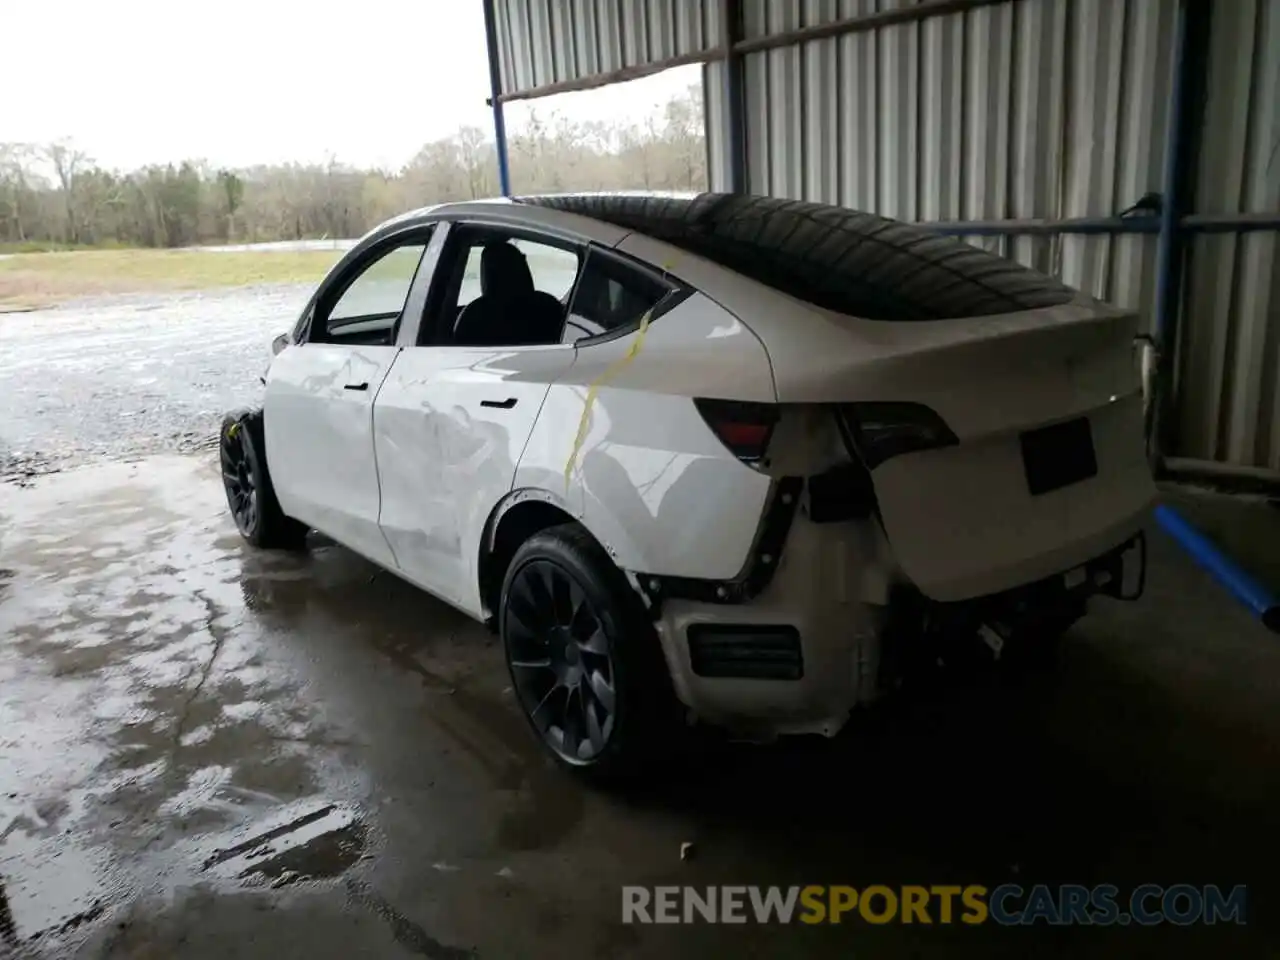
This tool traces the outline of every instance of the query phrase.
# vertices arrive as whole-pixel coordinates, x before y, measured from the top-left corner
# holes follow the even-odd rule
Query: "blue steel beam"
[[[502,90],[500,62],[498,48],[494,0],[483,0],[483,5],[490,83],[490,93],[489,104],[492,110],[495,140],[496,158],[500,190],[503,196],[510,196],[511,192]]]

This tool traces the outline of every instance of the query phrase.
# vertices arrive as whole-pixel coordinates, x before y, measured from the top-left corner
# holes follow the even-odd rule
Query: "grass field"
[[[86,251],[22,254],[0,258],[0,311],[46,306],[68,299],[113,293],[190,290],[272,283],[315,283],[342,254],[342,250],[217,252],[194,250],[98,250]]]
[[[280,283],[317,283],[344,252],[339,250],[282,251],[278,250],[225,251],[195,250],[120,249],[116,250],[81,250],[0,255],[0,313],[52,306],[64,300],[118,293],[180,291]],[[402,299],[423,251],[421,246],[397,249],[367,270],[350,294],[352,301],[343,308],[353,310],[372,305],[371,312],[379,312],[386,297]],[[576,273],[577,259],[569,252],[515,242],[526,253],[537,287],[560,298],[569,292]],[[463,302],[479,295],[479,254],[473,250],[466,266]]]

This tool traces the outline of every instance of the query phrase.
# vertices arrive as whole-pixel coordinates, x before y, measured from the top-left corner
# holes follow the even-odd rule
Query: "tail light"
[[[753,463],[763,459],[779,415],[778,407],[770,404],[713,399],[695,398],[694,403],[707,424],[726,447],[744,462]]]
[[[908,402],[865,402],[840,405],[841,419],[850,441],[867,468],[871,470],[891,458],[913,452],[958,444],[958,439],[940,416],[927,406]]]

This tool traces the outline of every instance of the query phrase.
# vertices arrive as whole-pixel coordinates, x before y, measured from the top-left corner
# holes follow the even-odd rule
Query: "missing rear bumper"
[[[1006,644],[1019,648],[1050,642],[1086,611],[1088,600],[1099,595],[1132,602],[1140,598],[1145,588],[1147,557],[1145,533],[1140,532],[1113,549],[1068,571],[1006,591],[962,601],[944,602],[930,600],[912,585],[899,585],[893,591],[883,634],[883,679],[892,687],[904,675],[967,657],[974,649],[986,647],[999,659]]]

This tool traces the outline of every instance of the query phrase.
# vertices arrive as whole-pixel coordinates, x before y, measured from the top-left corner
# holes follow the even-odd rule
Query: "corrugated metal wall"
[[[832,202],[913,221],[1098,218],[1116,214],[1150,191],[1162,191],[1178,0],[1010,0],[1004,3],[744,55],[747,187],[749,191]],[[1275,232],[1196,234],[1190,243],[1177,370],[1176,455],[1280,469],[1280,243]],[[1280,213],[1280,0],[1215,0],[1206,117],[1194,195],[1196,213]],[[498,0],[504,90],[519,90],[721,47],[725,41],[720,0]],[[1149,327],[1154,319],[1157,235],[1069,235],[975,238],[971,241],[1050,272],[1102,298],[1139,309]],[[744,40],[911,5],[913,0],[741,0]],[[725,63],[716,61],[704,69],[712,188],[728,186]]]
[[[503,92],[522,91],[633,67],[639,67],[719,47],[721,41],[720,4],[711,0],[495,0]]]
[[[1189,253],[1187,298],[1179,362],[1180,440],[1187,456],[1280,469],[1280,396],[1276,387],[1280,369],[1280,237],[1274,232],[1198,235]],[[1213,4],[1207,102],[1196,198],[1197,212],[1211,214],[1280,212],[1280,0],[1232,0]]]
[[[1117,213],[1149,191],[1160,191],[1176,0],[1023,0],[745,56],[749,190],[835,203],[911,221],[942,221],[1105,216]],[[1150,317],[1154,292],[1156,237],[1149,235],[985,238],[972,241],[1063,276],[1068,282],[1114,302],[1140,307]],[[747,38],[878,11],[899,3],[870,0],[745,0]],[[713,64],[709,102],[723,98],[722,64]]]

